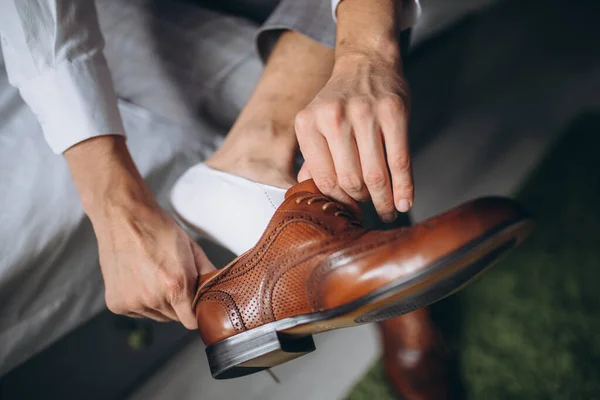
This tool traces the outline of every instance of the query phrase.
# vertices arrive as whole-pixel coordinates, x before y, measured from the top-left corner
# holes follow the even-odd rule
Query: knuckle
[[[304,109],[297,114],[295,118],[295,128],[297,134],[301,134],[307,132],[310,127],[312,123],[312,112],[307,109]]]
[[[113,313],[119,315],[124,315],[133,310],[133,308],[128,306],[127,301],[123,300],[111,295],[106,295],[105,300],[107,308]]]
[[[391,114],[396,114],[404,110],[405,106],[403,100],[398,96],[393,94],[389,94],[384,96],[377,101],[377,107],[380,112]]]
[[[145,297],[142,304],[141,309],[145,310],[149,310],[158,311],[164,308],[164,302],[155,297]]]
[[[342,116],[343,112],[342,111],[342,105],[337,102],[330,102],[319,106],[319,112],[324,121],[330,124],[339,125],[341,124]]]
[[[320,190],[327,194],[334,192],[337,187],[337,182],[336,178],[328,174],[320,174],[318,173],[313,176]]]
[[[405,151],[400,153],[389,157],[388,163],[391,171],[398,172],[404,172],[409,171],[411,167],[411,162],[410,157]]]
[[[378,171],[368,172],[364,177],[365,184],[372,189],[382,189],[386,187],[387,183],[387,177],[385,173]]]
[[[151,291],[147,290],[140,295],[140,300],[141,304],[144,308],[148,308],[154,310],[160,309],[162,304],[159,297]]]
[[[370,99],[364,98],[357,98],[351,100],[348,105],[348,112],[356,118],[361,119],[366,119],[372,117],[373,113]]]
[[[111,297],[107,296],[105,298],[106,305],[109,310],[113,313],[118,314],[123,314],[124,312],[124,308],[115,300]]]
[[[364,191],[364,183],[361,177],[357,175],[350,174],[346,174],[339,177],[339,185],[342,189],[348,193],[356,194],[360,193]]]
[[[185,287],[185,277],[177,275],[172,276],[167,276],[163,278],[162,284],[168,298],[174,300],[179,299],[184,291]]]
[[[400,182],[395,184],[394,185],[394,192],[396,193],[400,193],[411,196],[414,190],[414,185],[410,182]]]

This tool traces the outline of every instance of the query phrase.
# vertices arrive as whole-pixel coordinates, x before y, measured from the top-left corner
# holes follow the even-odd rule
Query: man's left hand
[[[300,181],[312,178],[323,193],[352,207],[354,201],[372,200],[381,219],[385,222],[392,222],[397,216],[397,211],[406,212],[411,208],[414,198],[414,192],[407,132],[409,112],[409,89],[398,62],[379,57],[375,54],[351,53],[337,58],[331,78],[326,85],[309,105],[297,115],[295,127],[298,140],[305,162],[298,176]]]

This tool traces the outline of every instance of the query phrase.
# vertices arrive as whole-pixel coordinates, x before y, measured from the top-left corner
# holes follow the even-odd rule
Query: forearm
[[[113,312],[134,317],[147,317],[158,321],[179,320],[189,329],[197,329],[197,322],[191,307],[199,274],[215,271],[203,252],[164,210],[160,208],[135,166],[122,137],[113,135],[94,138],[80,143],[67,150],[64,154],[81,197],[84,208],[92,223],[98,244],[99,260],[106,291],[105,295],[107,307]]]

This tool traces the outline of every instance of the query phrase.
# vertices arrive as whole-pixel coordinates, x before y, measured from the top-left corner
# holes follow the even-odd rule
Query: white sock
[[[181,176],[174,186],[171,193],[171,204],[177,216],[197,232],[230,250],[237,255],[241,254],[255,245],[264,231],[275,211],[284,200],[286,190],[252,181],[235,175],[213,169],[202,163],[192,167]]]

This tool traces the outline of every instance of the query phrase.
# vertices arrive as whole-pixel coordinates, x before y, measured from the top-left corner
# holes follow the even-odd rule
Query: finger
[[[352,211],[359,213],[359,208],[355,201],[344,191],[337,185],[337,177],[329,148],[326,140],[323,136],[316,128],[311,116],[303,113],[299,113],[296,119],[296,131],[300,149],[304,157],[305,162],[316,185],[322,193],[340,202],[348,207]]]
[[[155,291],[149,291],[144,294],[140,302],[135,306],[130,306],[131,313],[140,315],[146,318],[161,322],[177,320],[177,316],[170,310],[166,301],[151,295],[160,292],[157,290]]]
[[[208,259],[203,250],[194,242],[190,238],[190,245],[195,268],[197,275],[186,280],[180,294],[177,298],[172,299],[171,305],[177,316],[177,319],[188,329],[192,330],[197,329],[198,323],[193,308],[193,301],[196,291],[197,277],[202,274],[211,272],[217,269]]]
[[[175,319],[182,323],[187,329],[192,330],[197,329],[198,325],[196,317],[193,308],[192,304],[195,293],[195,280],[194,282],[187,285],[193,289],[187,289],[186,293],[173,300],[171,304],[173,310],[176,315]]]
[[[106,296],[107,308],[116,314],[123,315],[133,318],[146,318],[161,322],[177,320],[177,316],[167,306],[166,302],[155,295],[160,290],[142,289],[143,290],[133,297],[124,295],[114,296],[114,292]],[[141,284],[138,288],[142,288]]]
[[[202,248],[190,238],[190,244],[195,265],[197,271],[199,275],[210,273],[215,271],[216,267],[214,265],[208,258]]]
[[[129,312],[124,315],[131,318],[139,319],[146,318],[140,314],[133,312]]]
[[[178,315],[171,305],[171,304],[164,302],[166,303],[162,306],[157,311],[163,315],[167,318],[172,321],[179,321]]]
[[[192,307],[192,303],[193,297],[189,297],[179,301],[172,306],[174,311],[177,316],[175,319],[182,323],[184,327],[190,330],[194,330],[198,328],[198,322]]]
[[[377,106],[377,113],[384,139],[388,165],[391,177],[394,202],[398,211],[402,212],[406,212],[411,208],[414,201],[414,185],[411,166],[408,136],[408,117],[406,113],[406,109],[400,97],[395,96],[386,98],[380,100]]]
[[[303,164],[298,174],[297,178],[298,182],[302,182],[309,179],[312,179],[312,177],[306,163],[303,163]]]
[[[151,319],[155,321],[162,322],[167,322],[172,320],[172,319],[157,311],[149,308],[144,308],[146,309],[135,311],[134,313],[146,318]]]
[[[339,187],[335,169],[327,143],[324,137],[319,133],[311,140],[312,146],[311,152],[309,156],[305,156],[306,161],[309,165],[310,170],[310,174],[316,185],[323,194],[332,198],[343,204],[355,213],[360,213],[359,207],[355,200]]]
[[[352,124],[355,134],[364,181],[368,189],[375,207],[382,221],[387,222],[392,222],[397,216],[387,167],[385,157],[381,133],[370,102],[361,100],[356,100],[348,104],[348,118]]]
[[[298,182],[300,182],[304,181],[308,179],[312,179],[312,177],[306,163],[301,167],[301,169],[298,174]],[[348,207],[347,211],[349,211],[357,220],[361,221],[363,217],[363,215],[362,211],[359,206],[355,203],[352,203],[357,207]]]
[[[356,201],[365,201],[369,199],[369,193],[363,181],[362,172],[357,148],[350,123],[345,119],[340,107],[331,107],[318,114],[316,121],[317,130],[323,134],[327,141],[336,173],[338,184],[340,188]]]

